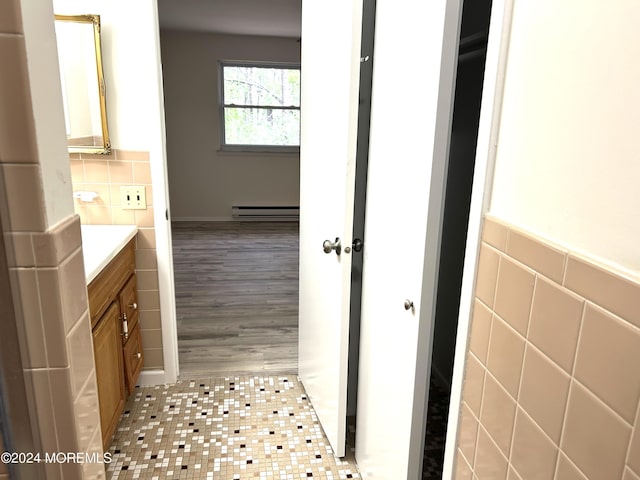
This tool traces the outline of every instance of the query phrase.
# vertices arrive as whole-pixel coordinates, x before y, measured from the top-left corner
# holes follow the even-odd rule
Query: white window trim
[[[300,146],[274,145],[230,144],[225,144],[225,112],[224,89],[224,77],[223,68],[226,66],[233,66],[267,68],[294,69],[300,70],[300,63],[273,62],[261,61],[244,61],[218,60],[218,101],[219,123],[219,152],[239,152],[262,153],[293,153],[298,154],[300,151]],[[293,109],[288,107],[274,107],[289,110]],[[262,108],[259,106],[251,106],[251,108]],[[296,108],[300,111],[300,106]]]

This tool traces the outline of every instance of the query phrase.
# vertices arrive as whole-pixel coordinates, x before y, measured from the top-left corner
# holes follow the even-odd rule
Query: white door
[[[299,375],[336,456],[344,456],[345,444],[351,256],[344,248],[351,246],[358,102],[359,60],[362,9],[361,0],[304,0],[302,7],[301,81],[300,228]],[[322,246],[325,240],[335,243],[336,238],[340,239],[342,247],[340,256],[335,250],[325,253]]]
[[[369,479],[418,479],[421,470],[432,339],[441,224],[450,125],[460,9],[460,1],[416,2],[412,0],[377,0],[368,176],[365,232],[356,435],[356,459],[363,477]]]

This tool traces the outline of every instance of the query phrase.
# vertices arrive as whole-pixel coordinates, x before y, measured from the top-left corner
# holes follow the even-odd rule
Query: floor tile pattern
[[[108,479],[199,479],[232,480],[261,479],[288,480],[310,478],[332,480],[360,478],[354,461],[347,457],[343,460],[334,457],[303,387],[295,375],[287,376],[210,378],[203,380],[187,379],[170,386],[138,387],[130,397],[110,449],[114,459],[108,467]]]
[[[448,415],[450,393],[432,379],[430,386],[427,419],[427,429],[425,439],[425,444],[423,462],[423,480],[441,480],[442,474]]]

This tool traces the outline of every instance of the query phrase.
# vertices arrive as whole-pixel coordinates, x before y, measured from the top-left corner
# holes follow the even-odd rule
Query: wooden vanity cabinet
[[[135,269],[135,247],[132,239],[88,286],[88,292],[93,338],[103,446],[106,450],[109,446],[128,397],[132,392],[142,368],[144,359],[139,325]]]

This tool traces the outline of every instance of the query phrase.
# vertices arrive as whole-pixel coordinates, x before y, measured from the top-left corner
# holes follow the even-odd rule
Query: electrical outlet
[[[120,186],[121,200],[121,209],[147,209],[146,198],[146,190],[145,186]]]

